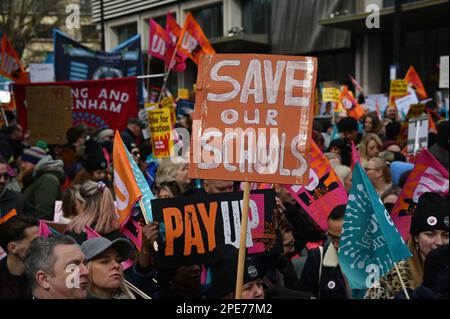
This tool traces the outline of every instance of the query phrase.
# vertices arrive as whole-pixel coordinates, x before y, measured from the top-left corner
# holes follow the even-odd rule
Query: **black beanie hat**
[[[66,133],[67,142],[68,144],[72,144],[76,142],[79,138],[86,134],[85,130],[80,126],[75,126],[77,127],[72,127],[67,130]]]
[[[437,230],[449,231],[449,205],[448,198],[442,196],[436,193],[426,192],[419,197],[418,203],[411,220],[410,233],[414,235],[424,231]]]
[[[358,123],[357,120],[351,117],[346,117],[342,119],[337,125],[339,132],[343,132],[358,131],[359,129]]]
[[[238,256],[238,250],[230,245],[218,248],[215,253],[220,254],[219,258],[214,266],[210,267],[211,281],[211,292],[209,293],[209,297],[215,299],[223,297],[235,290],[237,272]],[[245,284],[263,277],[261,270],[254,259],[251,257],[247,257],[245,261],[243,284]]]
[[[107,169],[107,163],[106,159],[104,155],[100,153],[96,153],[87,157],[84,163],[84,168],[85,166],[86,171],[91,172],[98,170],[103,170]]]

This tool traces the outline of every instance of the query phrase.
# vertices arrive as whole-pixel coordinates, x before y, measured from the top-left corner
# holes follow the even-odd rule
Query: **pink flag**
[[[169,40],[165,29],[160,26],[155,20],[151,19],[150,20],[149,45],[149,55],[162,60],[165,61],[167,52],[167,44]]]
[[[362,165],[359,152],[356,147],[353,141],[352,142],[352,155],[351,168],[352,172],[356,163],[359,163],[363,168],[363,165]]]
[[[408,178],[403,188],[398,200],[393,209],[391,215],[392,219],[400,232],[405,242],[409,237],[411,218],[416,208],[419,196],[426,192],[434,192],[443,195],[448,194],[449,188],[449,173],[434,157],[428,150],[424,149],[420,153],[416,158],[415,165]]]
[[[347,204],[347,199],[348,195],[340,180],[331,166],[328,160],[313,141],[311,141],[311,155],[310,178],[309,184],[305,186],[299,185],[284,185],[302,207],[322,229],[327,230],[327,220],[328,216],[333,209],[338,206]]]
[[[39,237],[48,237],[53,234],[52,232],[44,220],[39,220]]]
[[[87,235],[87,240],[92,239],[97,237],[101,237],[101,235],[99,234],[93,229],[87,225],[85,227],[85,231]]]
[[[351,80],[357,91],[360,91],[358,92],[363,93],[363,90],[361,86],[360,85],[353,76],[349,74],[349,76]]]

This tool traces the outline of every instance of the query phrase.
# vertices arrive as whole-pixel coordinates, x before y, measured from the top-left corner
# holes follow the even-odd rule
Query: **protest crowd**
[[[255,173],[244,164],[209,172],[209,178],[200,178],[202,167],[188,162],[196,143],[202,144],[195,124],[207,102],[204,91],[179,88],[177,98],[164,89],[150,102],[141,103],[142,80],[136,78],[89,81],[90,98],[112,88],[129,95],[117,98],[124,103],[92,108],[92,118],[83,115],[82,100],[74,100],[69,121],[56,119],[54,125],[38,132],[31,118],[36,115],[33,104],[56,108],[66,102],[64,89],[49,91],[44,87],[18,81],[12,85],[16,108],[2,112],[7,121],[0,133],[0,299],[236,299],[236,280],[238,267],[243,190],[250,187],[249,216],[246,237],[247,251],[243,265],[243,279],[239,294],[244,299],[448,299],[449,155],[448,107],[425,90],[416,71],[412,67],[403,81],[406,89],[404,95],[373,101],[352,77],[353,88],[338,84],[320,84],[310,98],[310,115],[301,126],[306,128],[307,177],[290,184],[278,168],[263,182],[232,176]],[[210,63],[230,59],[216,54],[207,39],[201,39],[196,50],[182,49],[176,42],[167,48],[177,68],[188,57],[210,72],[211,67],[203,56],[212,54]],[[174,156],[181,137],[171,130],[189,132],[191,143]],[[259,104],[256,89],[247,88],[246,99],[240,96],[240,103]],[[224,95],[210,100],[208,116],[213,116],[212,107],[226,103]],[[72,85],[72,95],[86,84],[65,78],[61,84]],[[407,96],[411,99],[406,108],[395,103]],[[276,125],[268,114],[261,126]],[[287,123],[298,133],[298,124],[291,117]],[[426,122],[426,133],[419,132],[418,124]],[[65,134],[55,141],[52,129]],[[249,60],[242,57],[242,73]],[[290,165],[292,159],[286,156],[284,165]],[[232,73],[228,80],[238,82]],[[279,129],[289,129],[279,123]],[[224,67],[220,74],[230,71]],[[190,17],[187,24],[196,22]]]

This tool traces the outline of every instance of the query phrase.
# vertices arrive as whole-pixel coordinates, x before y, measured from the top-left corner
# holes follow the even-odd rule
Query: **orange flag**
[[[14,81],[17,83],[29,83],[29,80],[27,74],[24,69],[18,56],[10,42],[7,38],[6,35],[0,32],[0,75],[1,75]]]
[[[407,84],[411,84],[413,85],[418,96],[421,100],[425,99],[428,97],[420,77],[413,66],[410,66],[410,67],[404,79],[409,83]]]
[[[356,100],[353,95],[348,89],[349,88],[345,87],[340,96],[340,101],[344,108],[347,112],[347,116],[355,118],[357,120],[358,120],[363,116],[365,111],[364,110],[359,104]]]
[[[190,12],[188,13],[180,36],[178,40],[177,47],[182,53],[190,58],[198,65],[200,54],[215,54],[215,51],[204,34],[203,31]]]
[[[1,218],[0,219],[0,224],[4,223],[5,222],[14,216],[18,215],[17,214],[16,210],[14,209],[13,209],[6,214],[6,215]]]
[[[136,182],[126,151],[124,144],[118,131],[117,130],[114,138],[113,155],[114,179],[113,185],[116,196],[118,215],[119,213],[119,221],[122,227],[130,217],[132,208],[140,198],[141,200],[142,194]]]

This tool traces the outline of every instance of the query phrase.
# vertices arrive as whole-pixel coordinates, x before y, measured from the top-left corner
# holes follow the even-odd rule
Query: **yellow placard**
[[[322,89],[322,101],[327,102],[332,102],[339,103],[340,91],[338,88],[332,87],[327,87]]]
[[[395,99],[403,97],[409,94],[407,90],[408,86],[408,82],[405,80],[393,80],[391,81],[390,90],[390,105],[395,106]]]
[[[159,109],[153,110],[147,112],[148,116],[148,122],[152,140],[153,156],[156,158],[164,158],[170,156],[170,151],[172,147],[172,141],[170,137],[172,128],[171,120],[172,114],[171,110],[168,108]]]
[[[158,104],[153,102],[148,102],[144,103],[144,106],[147,111],[156,109],[158,108]]]
[[[189,99],[189,90],[186,88],[181,88],[179,89],[178,90],[178,98],[181,99]]]
[[[175,104],[174,99],[172,96],[168,96],[161,100],[161,104],[162,108],[170,108],[174,107]]]

